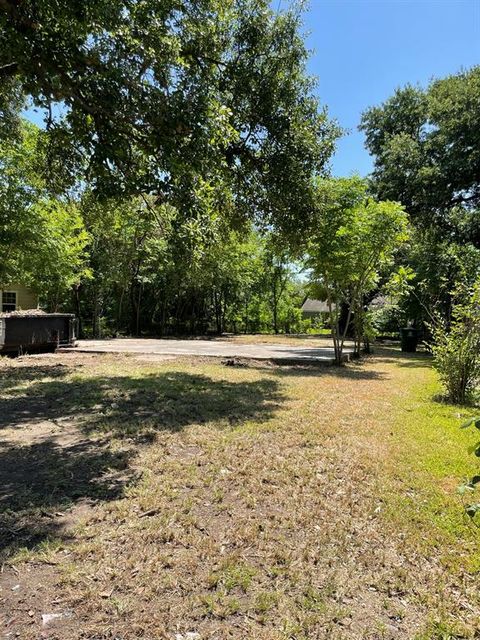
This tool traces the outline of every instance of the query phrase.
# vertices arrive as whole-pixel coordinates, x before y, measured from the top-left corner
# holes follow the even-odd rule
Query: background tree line
[[[0,227],[1,281],[19,280],[39,290],[47,309],[75,310],[88,333],[141,332],[174,333],[234,330],[298,330],[300,293],[291,266],[313,213],[312,175],[325,175],[339,130],[314,95],[314,83],[304,70],[307,54],[301,29],[301,12],[297,7],[275,14],[266,0],[190,1],[155,0],[71,3],[45,0],[20,4],[6,0],[0,3],[0,114],[2,193]],[[46,114],[41,132],[21,119],[21,111],[28,104]]]
[[[7,283],[19,280],[41,294],[42,305],[47,311],[73,310],[81,321],[82,334],[95,336],[127,333],[186,334],[229,331],[240,332],[287,332],[302,330],[300,310],[304,288],[297,277],[282,240],[272,232],[262,232],[247,220],[235,228],[213,209],[206,207],[202,216],[186,219],[172,205],[160,204],[154,196],[100,198],[91,189],[53,195],[42,177],[42,165],[45,161],[42,139],[46,133],[24,120],[14,141],[5,141],[1,149],[0,168],[2,183],[0,241],[2,246],[0,281]]]
[[[376,331],[396,331],[408,321],[426,329],[438,315],[449,325],[459,295],[469,295],[480,267],[479,199],[480,153],[480,67],[435,81],[425,88],[408,86],[397,90],[387,102],[364,113],[361,126],[376,164],[369,179],[331,179],[328,162],[341,131],[315,96],[315,85],[304,69],[307,55],[297,6],[276,14],[265,0],[191,1],[156,0],[70,3],[45,1],[21,3],[3,0],[0,4],[0,282],[20,280],[40,291],[47,309],[75,310],[87,333],[201,333],[209,331],[297,331],[303,329],[298,310],[305,292],[330,300],[330,323],[339,350],[347,331],[355,337],[356,349]],[[41,131],[20,117],[27,103],[45,113],[45,127]],[[386,302],[379,307],[369,306],[379,296]]]
[[[412,237],[397,258],[406,266],[403,290],[391,312],[392,321],[397,324],[411,318],[419,326],[430,322],[438,314],[449,322],[456,296],[460,290],[471,289],[480,272],[480,65],[447,78],[435,80],[425,89],[409,86],[399,89],[382,105],[370,109],[363,115],[361,127],[365,134],[367,147],[374,158],[374,169],[371,179],[371,189],[377,198],[401,201],[410,215]]]

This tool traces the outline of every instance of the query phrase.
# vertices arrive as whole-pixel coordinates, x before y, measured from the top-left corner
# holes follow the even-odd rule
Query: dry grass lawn
[[[143,361],[133,356],[63,355],[0,360],[0,553],[4,554],[0,583],[1,638],[65,640],[81,639],[168,640],[394,639],[439,640],[480,638],[479,532],[464,516],[455,487],[475,470],[475,461],[466,452],[475,435],[458,427],[470,411],[436,401],[439,388],[428,359],[385,350],[364,362],[340,368],[290,367],[251,362],[242,366],[226,366],[214,359]],[[61,614],[59,618],[42,626],[42,614]]]

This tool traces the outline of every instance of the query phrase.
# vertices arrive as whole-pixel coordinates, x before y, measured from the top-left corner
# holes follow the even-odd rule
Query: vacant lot
[[[216,359],[159,361],[116,355],[63,355],[0,361],[0,552],[4,557],[0,581],[0,614],[2,638],[154,640],[181,637],[208,639],[439,639],[480,637],[478,530],[465,520],[455,486],[474,471],[474,460],[465,451],[475,435],[458,427],[469,412],[435,400],[440,388],[426,358],[384,350],[361,365],[352,364],[342,369],[271,365],[251,361],[242,366],[226,366]],[[60,614],[54,621],[42,625],[42,614]]]
[[[265,336],[253,336],[249,343],[246,338],[237,336],[228,338],[223,336],[217,339],[199,339],[195,338],[185,339],[175,339],[123,338],[92,340],[80,340],[76,348],[77,353],[109,353],[167,355],[178,357],[196,357],[251,358],[259,360],[271,360],[277,363],[289,364],[304,363],[314,360],[334,364],[334,352],[333,343],[330,338],[309,340],[303,337],[283,336],[278,338],[276,342],[265,340]],[[347,354],[352,352],[351,346],[345,345],[344,354],[347,360]]]

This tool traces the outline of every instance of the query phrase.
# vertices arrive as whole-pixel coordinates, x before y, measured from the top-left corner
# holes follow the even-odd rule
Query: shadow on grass
[[[276,369],[275,374],[279,376],[310,376],[320,378],[324,376],[334,376],[340,379],[347,380],[382,380],[388,377],[383,372],[364,369],[360,363],[356,363],[343,366],[320,366],[313,364],[283,366]]]
[[[212,379],[205,375],[168,371],[136,377],[131,376],[95,377],[70,380],[55,379],[34,381],[28,368],[22,368],[22,373],[15,371],[15,382],[8,397],[1,400],[0,428],[17,428],[51,422],[59,427],[59,439],[47,429],[48,437],[21,446],[6,440],[0,448],[0,556],[7,557],[21,547],[30,548],[49,537],[61,534],[61,527],[52,513],[85,500],[107,501],[121,497],[126,486],[136,480],[132,464],[138,452],[138,445],[153,441],[160,431],[178,431],[194,423],[213,422],[220,428],[231,428],[251,419],[263,421],[272,416],[282,400],[278,382],[270,378],[236,382]],[[73,439],[61,442],[62,424],[73,424],[80,430]],[[110,444],[116,440],[116,451]]]
[[[0,392],[11,389],[19,385],[23,385],[31,381],[37,381],[45,377],[54,378],[62,378],[72,372],[71,367],[65,364],[60,363],[40,365],[38,364],[22,364],[22,366],[15,366],[0,369]],[[76,365],[78,367],[83,365]]]
[[[342,366],[320,363],[313,360],[299,363],[275,360],[251,360],[239,357],[238,362],[241,366],[261,370],[270,369],[275,376],[309,376],[321,378],[323,376],[333,376],[347,380],[383,380],[389,378],[388,374],[363,366],[368,362],[376,359],[380,363],[394,364],[399,367],[412,368],[423,368],[432,366],[432,357],[426,352],[404,353],[399,350],[381,346],[375,346],[370,355],[365,355],[360,359],[354,359]]]
[[[433,402],[458,411],[465,410],[472,412],[480,408],[480,395],[477,393],[473,393],[468,397],[461,404],[460,402],[456,403],[449,398],[446,391],[440,393],[434,394],[431,398]]]
[[[301,363],[290,363],[286,361],[258,360],[239,359],[239,364],[244,367],[261,371],[269,370],[274,375],[280,377],[302,376],[321,378],[325,376],[332,376],[347,380],[379,380],[388,378],[383,372],[365,369],[362,360],[357,360],[341,366],[326,364],[320,364],[314,361]]]
[[[0,559],[7,558],[20,548],[31,548],[48,538],[62,534],[63,524],[58,512],[74,505],[79,501],[110,500],[121,496],[125,485],[133,478],[133,471],[128,468],[135,453],[131,450],[114,452],[103,444],[86,441],[62,447],[50,439],[43,442],[20,447],[8,446],[0,450]]]
[[[378,359],[388,363],[394,364],[400,367],[407,368],[419,368],[430,367],[432,364],[432,357],[429,353],[420,351],[412,353],[403,352],[399,349],[390,349],[386,347],[374,347],[374,354]]]
[[[418,368],[423,368],[427,367],[428,368],[432,366],[432,361],[431,357],[426,356],[422,357],[418,357],[418,358],[401,361],[395,361],[398,366],[402,368],[409,368],[413,369]]]
[[[267,378],[251,382],[233,382],[222,380],[214,380],[204,375],[172,371],[136,376],[102,376],[72,380],[42,380],[32,384],[27,388],[13,389],[11,396],[2,400],[2,411],[0,415],[0,428],[19,427],[23,424],[48,420],[52,422],[73,419],[86,435],[94,431],[107,431],[115,437],[138,437],[147,431],[178,430],[193,423],[224,420],[227,424],[236,424],[249,419],[265,419],[269,417],[280,399],[278,383]]]

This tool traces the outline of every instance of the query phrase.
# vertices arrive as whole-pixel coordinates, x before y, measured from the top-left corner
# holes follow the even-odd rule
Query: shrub
[[[407,325],[407,320],[405,312],[401,310],[397,304],[389,303],[379,307],[370,307],[369,312],[370,318],[370,322],[377,335],[393,335],[398,336],[398,332],[399,328]]]
[[[458,491],[462,494],[474,492],[477,487],[480,486],[480,475],[476,474],[467,483],[460,486]],[[473,520],[476,515],[480,513],[480,502],[469,502],[465,507],[465,511]],[[480,430],[480,417],[477,416],[470,419],[462,425],[462,428],[469,428],[471,425]],[[478,457],[480,457],[480,441],[477,441],[468,451]]]
[[[434,358],[434,365],[446,390],[448,398],[451,402],[463,404],[470,398],[478,383],[480,376],[480,360],[476,340],[471,331],[461,323],[456,323],[448,332],[444,325],[437,325],[433,330],[433,336],[435,343],[431,347]]]
[[[451,402],[463,404],[470,399],[480,380],[480,286],[477,282],[474,292],[468,298],[466,303],[454,305],[453,317],[449,328],[444,320],[439,320],[431,326],[433,341],[431,348],[434,359],[434,365],[446,390],[448,398]]]

